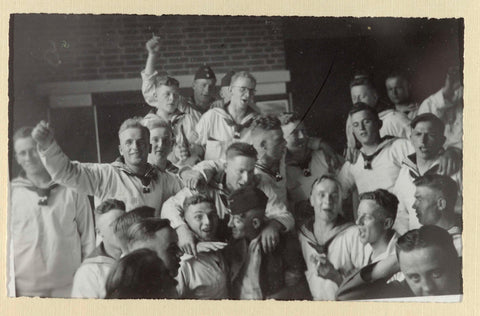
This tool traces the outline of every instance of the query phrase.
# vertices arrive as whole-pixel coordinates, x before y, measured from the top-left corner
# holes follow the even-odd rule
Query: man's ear
[[[437,200],[437,208],[441,211],[445,210],[446,208],[446,199],[442,197]]]
[[[261,220],[257,217],[256,217],[252,219],[252,225],[255,230],[259,229],[261,225]]]
[[[266,140],[264,139],[262,139],[259,144],[259,147],[265,150],[266,150]]]
[[[384,227],[387,231],[388,230],[392,228],[394,224],[394,220],[393,219],[388,217],[388,218],[385,219],[384,223]]]
[[[383,125],[383,121],[379,118],[378,119],[379,131],[381,129]]]

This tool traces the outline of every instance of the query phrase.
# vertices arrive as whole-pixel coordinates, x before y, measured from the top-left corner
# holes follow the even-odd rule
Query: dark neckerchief
[[[327,255],[328,253],[328,248],[332,241],[342,232],[354,224],[345,219],[343,216],[339,215],[337,216],[335,227],[339,228],[338,229],[335,234],[331,236],[328,240],[326,240],[323,244],[315,243],[308,241],[308,244],[314,249],[315,249],[318,254],[323,254]],[[313,226],[314,222],[314,218],[311,218],[305,225],[306,228],[312,232],[313,236],[315,236]]]
[[[175,112],[175,116],[169,121],[172,128],[172,130],[176,130],[175,129],[177,125],[180,121],[186,115],[187,114],[178,110]]]
[[[136,177],[141,180],[141,181],[143,188],[143,193],[150,193],[151,190],[150,190],[149,186],[152,180],[156,180],[157,178],[157,173],[156,171],[157,169],[149,164],[147,169],[144,175],[139,175],[130,170],[125,164],[124,158],[120,155],[115,161],[113,165],[118,168],[122,171],[130,176]]]
[[[208,107],[204,108],[200,106],[198,106],[195,102],[194,98],[193,96],[188,99],[188,103],[191,108],[203,114],[210,109],[210,104]],[[211,103],[214,101],[212,100],[210,103]]]
[[[372,170],[372,162],[375,157],[384,149],[384,146],[380,146],[373,154],[369,155],[366,154],[361,151],[360,152],[364,160],[364,169]],[[384,137],[381,140],[379,145],[383,143],[386,140],[394,138],[393,136],[388,135]]]
[[[241,135],[242,130],[245,128],[249,128],[254,120],[254,118],[253,117],[243,124],[238,124],[231,115],[228,111],[227,108],[230,104],[230,102],[227,102],[223,108],[228,117],[229,118],[224,118],[224,119],[228,126],[230,126],[234,127],[234,137],[235,139],[239,139]]]
[[[173,131],[174,130],[176,126],[182,118],[187,114],[177,109],[173,115],[174,115],[172,119],[171,120],[167,120],[163,119],[160,115],[159,116],[155,110],[151,110],[149,113],[149,114],[153,114],[165,121],[169,123]]]
[[[310,149],[306,154],[304,159],[303,160],[299,162],[292,159],[291,154],[287,151],[285,159],[287,165],[296,167],[300,168],[303,172],[304,177],[310,177],[311,175],[310,164],[312,157],[312,152]]]
[[[280,173],[279,171],[275,172],[271,170],[265,166],[257,162],[256,161],[255,166],[256,168],[262,171],[270,176],[275,179],[276,182],[278,182],[282,180],[283,178]]]
[[[179,168],[174,165],[171,161],[167,160],[167,164],[165,170],[169,172],[174,174],[178,174],[179,170]]]
[[[434,175],[438,173],[439,165],[434,165],[430,168],[429,168],[422,176],[418,170],[417,161],[416,157],[416,153],[415,153],[408,156],[407,157],[413,164],[417,168],[413,168],[409,166],[409,173],[413,180],[415,180],[419,178],[424,175]],[[405,162],[404,164],[408,166]]]
[[[220,182],[216,183],[217,182],[213,181],[208,185],[210,186],[218,193],[222,202],[225,207],[229,209],[229,197],[230,193],[228,189],[227,190],[226,179],[226,174],[224,173],[221,177],[221,178]]]
[[[25,188],[31,191],[36,192],[39,198],[38,201],[38,205],[40,205],[44,206],[48,205],[48,199],[50,195],[50,192],[58,186],[58,184],[56,183],[50,183],[48,187],[44,188],[40,188],[34,185],[25,186]],[[26,175],[23,171],[21,172],[20,173],[20,177],[27,179]]]

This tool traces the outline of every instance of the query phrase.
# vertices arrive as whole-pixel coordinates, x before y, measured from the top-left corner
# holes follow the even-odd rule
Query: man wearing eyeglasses
[[[225,158],[225,150],[231,143],[240,141],[250,143],[252,122],[256,118],[257,114],[251,107],[254,101],[254,97],[256,84],[256,80],[250,72],[243,71],[239,71],[232,77],[229,89],[231,95],[230,102],[227,102],[224,107],[214,108],[206,112],[200,119],[196,127],[196,131],[198,135],[198,143],[205,147],[205,160],[211,160]]]

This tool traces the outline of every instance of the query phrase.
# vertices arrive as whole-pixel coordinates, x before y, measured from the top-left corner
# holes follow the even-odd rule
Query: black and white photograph
[[[8,297],[27,297],[80,299],[118,299],[332,301],[461,302],[463,298],[463,99],[464,87],[464,18],[447,18],[258,16],[11,13],[9,24],[8,148],[7,273],[6,284]]]

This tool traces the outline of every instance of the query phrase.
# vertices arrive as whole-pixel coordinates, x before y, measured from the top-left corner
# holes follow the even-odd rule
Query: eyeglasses
[[[250,94],[255,95],[256,91],[257,90],[245,87],[239,86],[231,86],[234,87],[238,88],[241,93],[244,94],[248,91]]]

